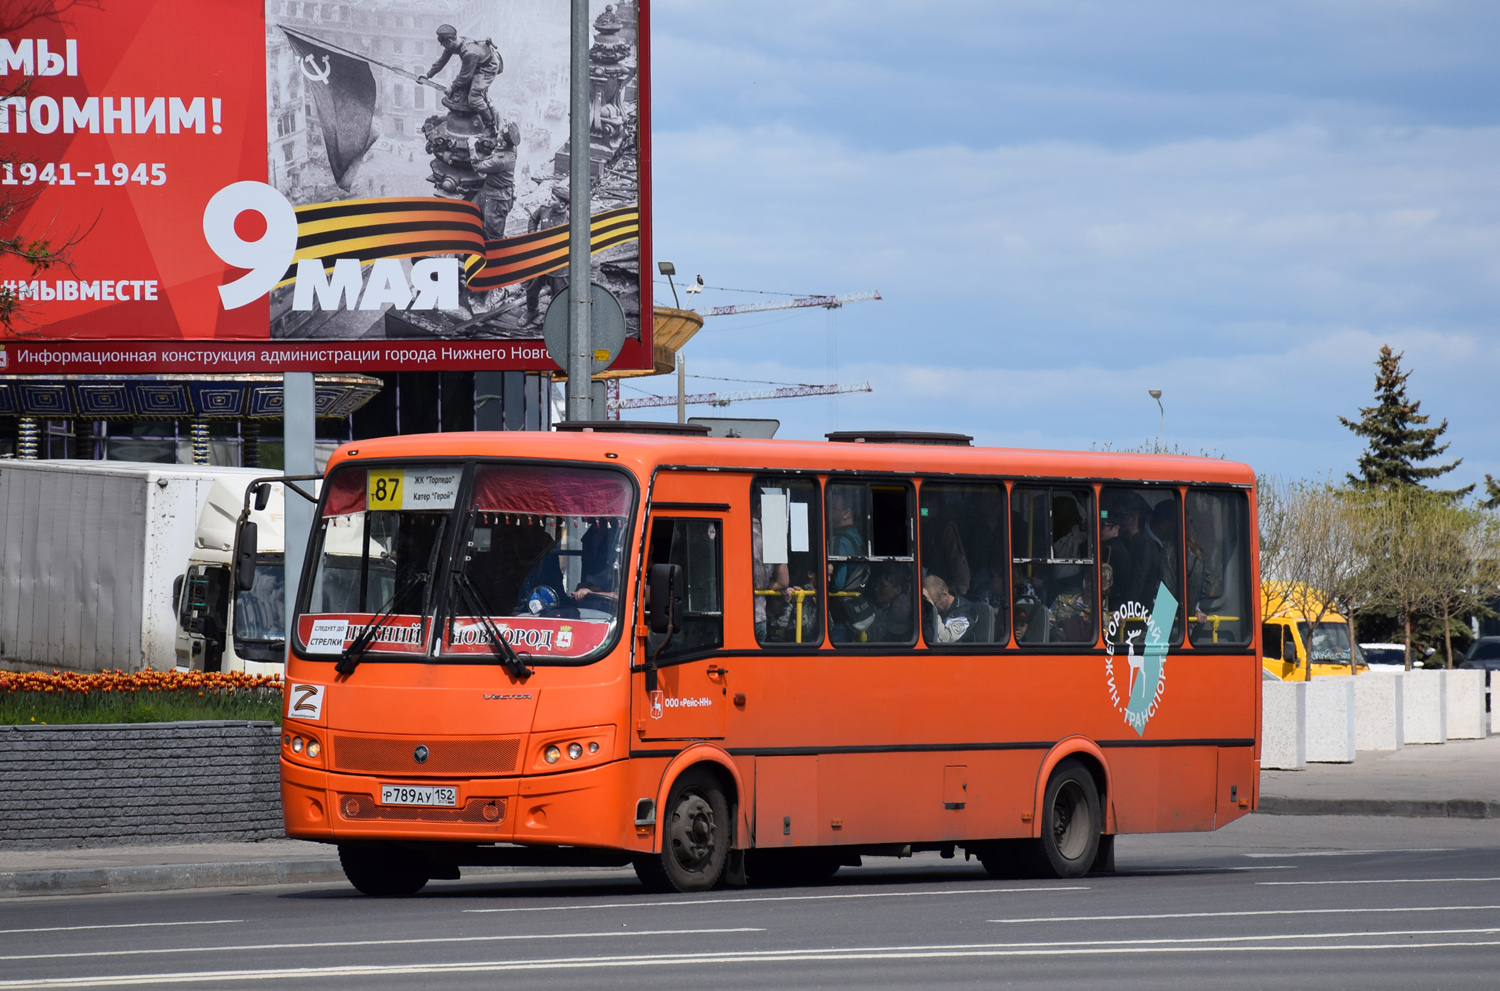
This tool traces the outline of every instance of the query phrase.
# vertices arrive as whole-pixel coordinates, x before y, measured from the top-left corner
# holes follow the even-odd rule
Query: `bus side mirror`
[[[648,600],[646,609],[649,628],[652,633],[663,634],[678,632],[681,628],[681,614],[683,606],[684,581],[682,565],[655,564],[650,567],[648,575]]]
[[[267,483],[262,483],[256,487],[254,506],[254,510],[258,512],[264,511],[267,507],[269,503],[271,492],[271,486]]]
[[[248,591],[253,588],[255,575],[258,543],[258,528],[256,523],[248,520],[241,524],[236,537],[235,576],[236,587],[242,591]]]

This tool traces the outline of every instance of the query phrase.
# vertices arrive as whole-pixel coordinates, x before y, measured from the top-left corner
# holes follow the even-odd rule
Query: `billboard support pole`
[[[593,419],[591,385],[593,363],[592,344],[592,324],[590,182],[591,154],[590,120],[589,35],[589,0],[571,0],[570,58],[569,247],[568,375],[566,387],[566,414],[568,421]]]
[[[284,456],[284,473],[288,475],[309,475],[315,473],[315,377],[310,371],[283,374]],[[284,534],[285,616],[288,627],[287,645],[291,643],[290,629],[306,548],[313,524],[314,507],[305,500],[287,493],[284,502]]]

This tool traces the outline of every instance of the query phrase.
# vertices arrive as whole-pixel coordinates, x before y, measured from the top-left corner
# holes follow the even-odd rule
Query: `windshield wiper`
[[[464,571],[454,570],[452,582],[459,588],[473,617],[479,621],[490,638],[495,651],[508,671],[519,680],[527,679],[535,672],[522,661],[520,656],[490,620],[490,610]]]
[[[349,675],[353,673],[361,659],[378,634],[392,618],[397,604],[406,593],[420,581],[430,582],[431,576],[430,572],[418,572],[410,575],[404,584],[394,592],[385,609],[378,617],[370,622],[362,633],[342,651],[342,656],[335,666],[335,670],[338,674]]]
[[[440,522],[429,557],[427,571],[413,573],[392,595],[382,613],[366,627],[359,637],[343,649],[341,658],[335,666],[336,673],[347,676],[352,674],[380,631],[392,617],[399,602],[419,581],[426,583],[421,614],[423,620],[428,615],[432,589],[432,576],[436,570],[438,557],[443,545],[447,522],[446,518]],[[367,559],[369,550],[367,545],[364,549]]]

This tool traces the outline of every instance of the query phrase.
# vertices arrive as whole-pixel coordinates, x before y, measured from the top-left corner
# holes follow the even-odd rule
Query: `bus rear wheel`
[[[1052,873],[1061,878],[1077,878],[1086,874],[1096,861],[1103,826],[1100,801],[1093,777],[1081,763],[1072,759],[1064,759],[1056,768],[1048,781],[1043,800],[1040,843],[1041,852]]]
[[[694,768],[685,773],[674,782],[666,807],[661,853],[635,858],[634,867],[641,882],[652,891],[701,892],[711,890],[720,881],[728,858],[731,822],[728,803],[718,782],[709,772]]]
[[[411,853],[389,844],[339,844],[338,849],[341,866],[351,884],[364,895],[380,897],[405,897],[415,894],[427,884],[429,877],[423,861]]]

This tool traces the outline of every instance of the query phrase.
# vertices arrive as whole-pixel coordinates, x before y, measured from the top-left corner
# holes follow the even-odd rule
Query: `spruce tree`
[[[1359,474],[1347,474],[1350,484],[1357,487],[1390,489],[1402,486],[1425,487],[1424,483],[1455,469],[1463,459],[1442,465],[1424,465],[1448,450],[1449,443],[1437,444],[1449,426],[1445,418],[1437,427],[1426,427],[1430,416],[1419,413],[1420,400],[1408,399],[1405,388],[1410,372],[1403,372],[1399,366],[1404,353],[1396,353],[1387,345],[1383,345],[1376,362],[1375,405],[1361,409],[1359,422],[1339,416],[1342,424],[1367,441],[1367,448],[1358,460]],[[1440,495],[1461,499],[1472,491],[1473,485],[1461,489],[1440,491]]]
[[[1489,510],[1500,509],[1500,483],[1492,476],[1486,473],[1485,480],[1485,497],[1480,503],[1480,508]]]

